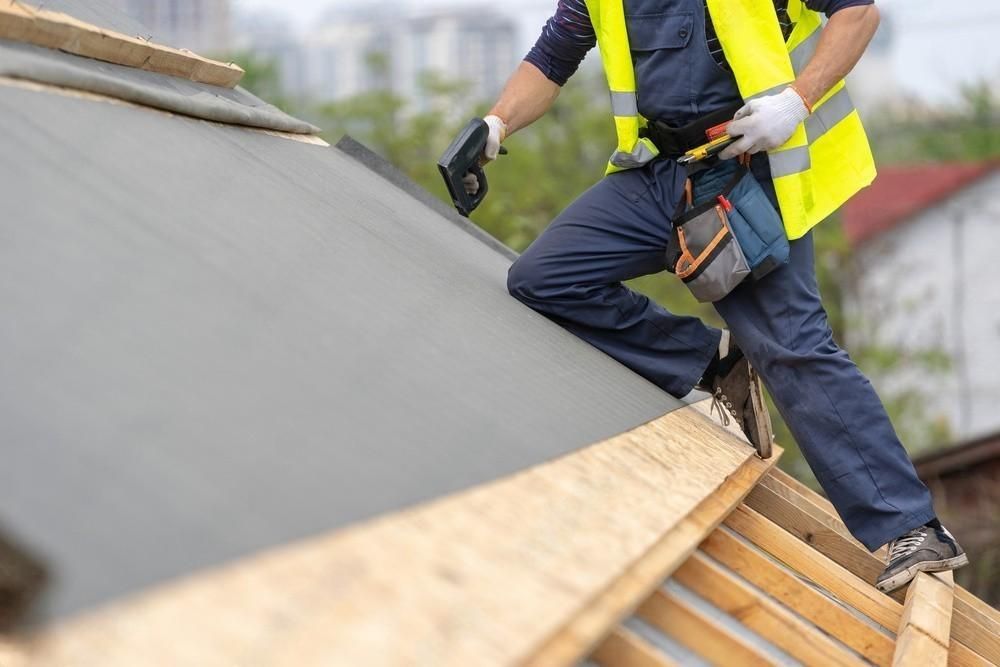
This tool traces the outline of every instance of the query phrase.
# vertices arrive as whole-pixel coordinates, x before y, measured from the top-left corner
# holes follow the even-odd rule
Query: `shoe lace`
[[[916,551],[923,543],[927,535],[927,530],[924,526],[913,530],[901,537],[890,542],[888,551],[887,562],[892,562],[898,558],[906,556]]]
[[[731,417],[736,420],[738,416],[732,403],[724,393],[721,388],[717,388],[712,395],[712,403],[710,407],[710,414],[718,413],[721,422],[723,426],[728,427],[731,421]]]

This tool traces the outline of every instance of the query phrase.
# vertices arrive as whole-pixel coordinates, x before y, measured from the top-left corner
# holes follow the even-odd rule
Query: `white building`
[[[844,212],[845,232],[857,252],[849,312],[860,325],[847,341],[849,348],[874,343],[906,353],[936,351],[949,362],[945,368],[931,369],[916,361],[887,375],[871,371],[874,385],[888,393],[903,387],[918,387],[924,401],[928,423],[944,422],[955,439],[964,440],[1000,429],[1000,281],[996,280],[1000,246],[1000,163],[946,164],[882,169],[876,183],[849,203]]]
[[[151,32],[156,41],[180,48],[185,48],[200,54],[222,54],[230,51],[230,0],[113,0],[118,7],[145,25]]]
[[[249,44],[257,53],[274,58],[278,63],[286,95],[318,101],[338,100],[375,89],[387,89],[420,105],[426,104],[420,83],[425,75],[432,73],[447,81],[465,81],[470,87],[470,98],[484,100],[496,95],[519,60],[516,25],[513,21],[487,9],[459,9],[448,11],[402,14],[374,4],[371,8],[333,11],[299,37],[290,34],[284,41],[262,40]]]

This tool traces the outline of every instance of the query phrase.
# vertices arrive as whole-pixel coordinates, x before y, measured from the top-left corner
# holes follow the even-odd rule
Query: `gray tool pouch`
[[[723,298],[739,285],[751,272],[743,252],[732,230],[725,208],[722,203],[712,200],[688,210],[674,218],[675,249],[674,271],[699,302],[714,302]]]

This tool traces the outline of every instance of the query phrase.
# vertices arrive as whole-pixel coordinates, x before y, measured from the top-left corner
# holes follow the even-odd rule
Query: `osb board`
[[[238,65],[206,59],[191,52],[149,42],[139,38],[104,29],[62,13],[33,7],[16,1],[0,3],[0,37],[64,51],[85,57],[229,88],[235,87],[245,72]]]
[[[47,631],[30,641],[31,665],[78,663],[98,654],[104,666],[139,664],[151,655],[168,664],[229,665],[282,665],[515,664],[531,657],[532,651],[639,561],[752,457],[753,451],[688,406],[634,430],[518,474],[317,539],[276,550],[120,602]],[[696,530],[690,539],[692,550],[701,538]]]

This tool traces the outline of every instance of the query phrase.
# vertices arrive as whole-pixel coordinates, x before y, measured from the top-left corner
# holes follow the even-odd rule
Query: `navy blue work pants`
[[[790,262],[759,281],[747,281],[715,306],[738,344],[762,378],[820,484],[853,535],[871,551],[935,517],[928,490],[918,477],[872,385],[833,339],[815,278],[812,234],[792,242]],[[658,160],[644,168],[613,174],[592,187],[561,213],[511,267],[507,284],[512,295],[679,398],[690,393],[718,348],[720,333],[696,318],[672,314],[643,295],[624,287],[622,281],[664,270],[670,222],[686,177],[674,161]]]

